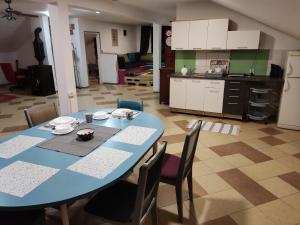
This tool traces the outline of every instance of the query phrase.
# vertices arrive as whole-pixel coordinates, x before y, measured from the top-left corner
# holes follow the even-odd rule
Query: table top
[[[11,210],[40,208],[64,204],[84,197],[89,194],[107,187],[122,178],[129,170],[133,168],[160,138],[164,131],[164,127],[163,123],[158,117],[146,112],[142,112],[137,117],[131,120],[111,118],[106,120],[93,120],[93,124],[116,128],[123,129],[130,125],[153,128],[157,131],[142,145],[132,145],[120,142],[116,142],[109,139],[102,146],[118,149],[133,153],[128,159],[103,179],[99,179],[71,171],[66,168],[82,158],[77,156],[49,150],[41,148],[35,146],[9,159],[0,158],[0,169],[7,166],[12,163],[18,161],[22,161],[55,168],[60,171],[25,196],[20,198],[6,193],[0,192],[0,210]],[[13,136],[0,140],[1,143],[20,134],[25,135],[50,139],[55,136],[49,131],[38,129],[41,125],[17,133]],[[77,112],[69,115],[79,119],[84,119],[84,112]],[[88,112],[103,111],[111,112],[113,109],[93,109]]]

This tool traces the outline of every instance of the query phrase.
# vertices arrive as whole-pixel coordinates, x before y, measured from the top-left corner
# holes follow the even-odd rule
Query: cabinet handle
[[[235,81],[231,81],[228,83],[233,84],[240,84],[242,82]]]
[[[238,105],[240,103],[234,103],[229,102],[229,103],[226,104],[230,105]]]
[[[200,83],[202,81],[198,80],[192,80],[193,83]]]
[[[248,49],[248,47],[244,46],[241,46],[236,48],[240,49]]]
[[[195,50],[201,50],[203,48],[192,48]]]
[[[231,91],[240,91],[240,89],[228,89]]]
[[[229,98],[239,98],[239,96],[229,96]]]
[[[213,93],[219,93],[219,91],[217,90],[211,90],[208,92]]]
[[[209,83],[214,84],[220,84],[220,82],[216,81],[212,81]]]
[[[174,82],[182,82],[182,80],[180,79],[175,79]]]
[[[219,47],[213,47],[210,49],[215,50],[219,50],[223,48]]]
[[[185,48],[183,48],[174,48],[177,50],[181,50]]]

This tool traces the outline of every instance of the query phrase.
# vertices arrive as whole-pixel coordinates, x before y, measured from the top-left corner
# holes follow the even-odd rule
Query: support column
[[[69,11],[67,3],[63,0],[58,0],[56,4],[49,4],[48,7],[50,19],[51,32],[53,49],[53,53],[56,72],[57,82],[57,87],[59,99],[59,106],[61,115],[69,113],[78,111],[78,106],[77,101],[75,80],[74,73],[72,53],[71,40],[69,26]]]
[[[160,24],[153,23],[153,91],[155,92],[159,92],[160,71],[161,63],[161,30],[162,28]]]

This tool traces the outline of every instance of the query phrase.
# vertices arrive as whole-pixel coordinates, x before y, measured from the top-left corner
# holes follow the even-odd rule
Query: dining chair
[[[45,104],[42,104],[34,106],[30,108],[24,110],[24,111],[28,125],[30,128],[37,125],[55,118],[59,116],[58,115],[57,109],[55,103],[49,103]]]
[[[117,108],[126,108],[139,111],[143,111],[143,101],[141,100],[123,100],[117,99]]]
[[[87,203],[85,210],[92,215],[100,217],[111,222],[111,221],[127,224],[131,224],[136,225],[144,223],[147,216],[151,213],[152,221],[152,225],[157,225],[157,194],[162,165],[167,143],[168,142],[163,142],[158,151],[141,166],[139,176],[138,183],[134,184],[126,181],[120,181],[114,185],[100,192]]]
[[[7,225],[45,225],[45,215],[44,210],[31,210],[27,211],[1,211],[0,214],[0,224]]]
[[[164,159],[160,181],[167,184],[175,186],[176,193],[177,207],[178,211],[179,221],[182,222],[183,218],[182,184],[186,177],[188,182],[189,197],[192,202],[193,200],[193,196],[192,173],[192,169],[194,157],[198,141],[200,131],[202,122],[200,119],[195,125],[192,130],[188,132],[186,136],[182,153],[180,157],[170,154],[166,153]]]

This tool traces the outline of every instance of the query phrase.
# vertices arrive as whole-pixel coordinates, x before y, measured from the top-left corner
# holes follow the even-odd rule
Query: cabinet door
[[[255,30],[253,31],[228,31],[227,49],[257,49],[259,48],[260,32],[261,31]]]
[[[224,92],[225,82],[224,80],[204,80],[205,83],[204,84],[204,110],[205,112],[222,113],[223,105]]]
[[[174,108],[185,109],[186,107],[186,79],[176,78],[171,78],[170,81],[170,107]]]
[[[208,31],[207,45],[207,49],[218,50],[222,49],[226,49],[227,43],[227,35],[228,31],[229,19],[217,19],[213,20],[209,20]]]
[[[197,79],[189,79],[187,80],[186,89],[186,109],[192,110],[203,111],[204,97],[204,87],[203,80]]]
[[[181,50],[188,49],[188,45],[189,27],[189,21],[179,21],[175,22],[172,22],[172,37],[171,46],[172,50]]]
[[[196,21],[190,21],[189,34],[189,49],[196,50],[206,49],[207,42],[207,38],[208,20],[198,20]]]

